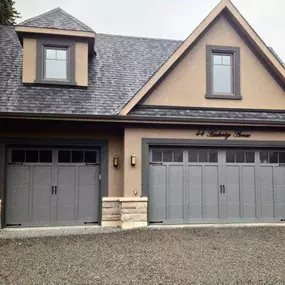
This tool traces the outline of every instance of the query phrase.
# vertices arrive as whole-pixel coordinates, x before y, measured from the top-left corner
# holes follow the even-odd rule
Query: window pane
[[[72,151],[72,162],[75,163],[82,163],[83,161],[83,151]]]
[[[254,158],[254,152],[246,152],[246,163],[254,163],[255,159]]]
[[[278,153],[276,152],[270,152],[269,155],[269,159],[270,163],[278,163]]]
[[[97,155],[96,151],[85,151],[85,163],[96,163],[97,161]]]
[[[25,162],[25,150],[12,150],[12,162]]]
[[[233,56],[229,55],[223,55],[222,62],[223,65],[231,65],[231,57]]]
[[[216,64],[221,65],[222,63],[222,55],[220,55],[214,54],[213,57],[213,63]]]
[[[66,60],[67,58],[67,51],[65,50],[57,50],[57,59],[60,60]]]
[[[236,154],[236,162],[239,163],[244,163],[245,161],[245,153],[241,151],[237,151]]]
[[[183,162],[183,151],[181,150],[175,150],[174,152],[173,150],[174,162]]]
[[[50,49],[46,48],[46,58],[49,59],[56,59],[56,50],[54,49]]]
[[[58,154],[58,162],[61,163],[70,163],[71,159],[71,151],[59,151]]]
[[[218,162],[218,152],[216,151],[210,151],[209,154],[209,162],[214,163]]]
[[[188,154],[188,162],[198,162],[198,152],[196,151],[189,151]]]
[[[268,163],[269,162],[268,159],[268,152],[260,152],[260,162],[263,163]]]
[[[62,61],[46,59],[45,70],[45,78],[48,79],[67,79],[67,75],[66,73],[67,69],[66,65],[66,61]]]
[[[226,151],[226,162],[229,163],[234,163],[235,161],[235,152],[233,151]]]
[[[233,93],[232,90],[232,71],[231,66],[224,66],[214,65],[213,70],[213,92],[216,93]]]
[[[207,151],[199,151],[199,162],[207,162],[208,161],[207,157],[208,153]]]
[[[50,150],[44,150],[40,151],[40,162],[45,163],[51,163],[52,161],[52,151]]]
[[[162,151],[160,150],[153,150],[152,153],[152,161],[155,162],[162,162]]]
[[[279,152],[279,163],[285,163],[285,152]]]
[[[38,151],[36,150],[27,150],[26,153],[26,162],[38,162]]]
[[[163,153],[163,162],[172,162],[172,151],[170,150],[164,150]]]

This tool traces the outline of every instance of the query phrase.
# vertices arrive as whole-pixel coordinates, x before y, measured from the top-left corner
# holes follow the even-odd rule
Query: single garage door
[[[173,224],[177,223],[228,222],[280,221],[285,219],[285,151],[272,150],[268,151],[248,149],[230,149],[226,150],[212,149],[180,149],[152,148],[150,152],[149,179],[149,221],[153,223],[166,223]]]
[[[99,163],[100,159],[98,150],[90,149],[20,149],[8,149],[7,184],[6,207],[6,226],[37,226],[60,225],[68,225],[94,223],[98,223],[99,201],[99,183],[100,167]]]

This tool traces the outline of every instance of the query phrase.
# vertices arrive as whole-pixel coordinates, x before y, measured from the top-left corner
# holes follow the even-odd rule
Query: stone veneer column
[[[148,198],[146,197],[123,197],[119,198],[120,203],[121,223],[121,227],[124,229],[130,228],[145,227],[147,226],[147,208]]]
[[[121,226],[120,213],[120,208],[119,203],[120,205],[119,198],[117,197],[103,197],[102,200],[102,217],[101,226],[106,227],[119,227]]]
[[[103,197],[102,202],[102,220],[101,225],[104,227],[120,227],[124,229],[143,227],[147,227],[147,209],[148,197]]]

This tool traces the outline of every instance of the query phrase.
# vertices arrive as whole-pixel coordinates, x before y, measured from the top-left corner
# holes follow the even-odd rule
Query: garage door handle
[[[54,190],[55,188],[54,193],[56,196],[57,192],[57,186],[54,186]]]
[[[225,195],[225,185],[223,185],[223,192]]]
[[[50,187],[52,188],[52,196],[54,193],[54,186]]]
[[[220,187],[220,193],[223,193],[223,188],[221,184]]]

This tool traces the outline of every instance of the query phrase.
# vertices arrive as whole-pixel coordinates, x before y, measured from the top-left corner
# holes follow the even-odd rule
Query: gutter
[[[101,122],[112,123],[130,123],[143,124],[148,123],[155,124],[177,124],[190,125],[205,124],[234,125],[266,126],[275,127],[285,126],[285,120],[277,122],[273,121],[263,120],[244,120],[240,121],[236,119],[219,119],[197,118],[193,118],[189,119],[173,117],[155,117],[137,116],[115,115],[97,115],[75,114],[61,114],[39,113],[12,112],[10,113],[4,112],[0,112],[0,118],[5,119],[29,119],[52,120],[77,121]]]

